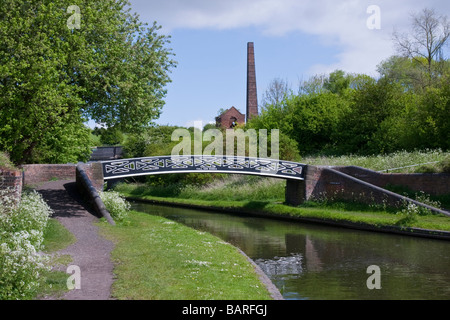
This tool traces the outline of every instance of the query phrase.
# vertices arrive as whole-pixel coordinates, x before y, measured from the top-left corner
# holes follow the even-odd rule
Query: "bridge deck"
[[[259,175],[287,179],[304,180],[304,170],[305,164],[280,160],[264,158],[257,158],[230,156],[167,156],[136,158],[107,161],[102,161],[103,173],[105,180],[135,176],[163,174],[199,172]]]

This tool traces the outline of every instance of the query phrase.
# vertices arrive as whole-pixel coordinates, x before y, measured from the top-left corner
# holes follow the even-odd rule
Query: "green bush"
[[[119,193],[114,191],[108,191],[104,192],[100,192],[100,196],[106,208],[110,213],[112,218],[116,221],[122,221],[126,218],[128,214],[130,209],[130,205],[128,201],[121,197]]]
[[[445,173],[450,173],[450,156],[447,156],[440,164],[441,171]]]
[[[10,169],[16,169],[10,160],[9,156],[8,154],[4,152],[0,152],[0,166],[1,168]]]
[[[433,200],[430,199],[430,196],[421,191],[421,192],[415,194],[415,200],[419,202],[430,206],[436,208],[441,209],[441,204],[439,201]],[[423,216],[432,214],[431,210],[421,206],[418,209],[418,214]]]
[[[403,227],[409,226],[413,224],[415,222],[417,222],[417,217],[420,213],[420,207],[413,203],[408,203],[403,210],[397,213],[397,214],[400,218],[397,222],[396,224]]]

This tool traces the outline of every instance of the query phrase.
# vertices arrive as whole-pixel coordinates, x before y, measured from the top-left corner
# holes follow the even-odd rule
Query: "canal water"
[[[339,299],[420,300],[450,300],[450,241],[428,239],[348,229],[312,224],[261,218],[240,216],[207,211],[163,206],[134,202],[131,207],[135,210],[165,217],[199,230],[209,232],[238,247],[256,262],[278,288],[285,299],[292,300],[310,299],[314,300]]]

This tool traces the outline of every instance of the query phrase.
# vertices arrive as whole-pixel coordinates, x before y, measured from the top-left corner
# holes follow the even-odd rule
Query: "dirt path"
[[[98,229],[93,223],[97,221],[97,217],[84,206],[80,198],[74,181],[50,181],[35,189],[44,196],[43,197],[54,211],[53,217],[60,221],[76,238],[76,242],[65,249],[58,252],[60,254],[67,254],[71,255],[73,260],[70,264],[80,267],[81,288],[72,290],[62,296],[57,298],[50,297],[44,298],[51,300],[57,299],[66,300],[105,300],[110,299],[110,291],[113,280],[113,265],[110,259],[110,253],[113,248],[113,243],[101,237],[98,233]]]

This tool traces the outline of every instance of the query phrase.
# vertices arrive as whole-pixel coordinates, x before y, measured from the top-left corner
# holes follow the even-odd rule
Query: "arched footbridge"
[[[194,156],[164,156],[124,159],[108,161],[102,161],[103,177],[106,180],[146,175],[201,172],[206,173],[218,173],[239,174],[256,175],[280,178],[294,180],[305,180],[305,164],[287,161],[272,159],[231,156]]]
[[[256,175],[286,179],[286,204],[297,205],[305,201],[305,173],[306,165],[299,163],[275,159],[229,156],[207,156],[201,155],[179,156],[162,156],[122,159],[78,164],[76,170],[76,180],[80,190],[89,200],[97,213],[106,218],[110,223],[114,223],[99,196],[98,192],[103,190],[105,182],[131,177],[150,175],[185,173],[222,173]]]

